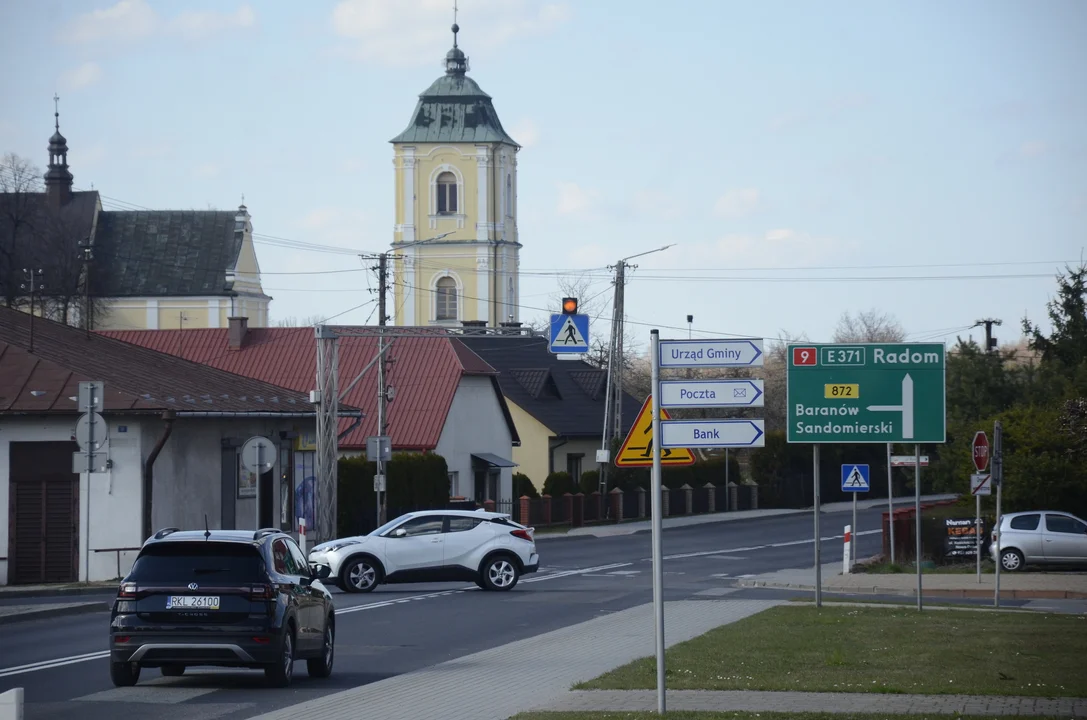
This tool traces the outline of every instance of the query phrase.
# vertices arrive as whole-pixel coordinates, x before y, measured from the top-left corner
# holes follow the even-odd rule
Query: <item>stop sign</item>
[[[972,452],[973,462],[976,468],[979,473],[983,472],[988,466],[989,462],[990,448],[989,441],[985,432],[979,430],[975,435],[972,444]]]

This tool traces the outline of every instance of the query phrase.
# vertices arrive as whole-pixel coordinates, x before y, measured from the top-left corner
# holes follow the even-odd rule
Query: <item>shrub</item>
[[[513,474],[513,490],[514,498],[519,498],[523,496],[527,496],[531,498],[539,498],[539,493],[535,486],[529,477],[523,473],[518,472]]]
[[[579,481],[579,492],[587,495],[600,490],[600,472],[597,470],[583,472]]]
[[[395,453],[385,467],[387,494],[386,498],[387,520],[407,512],[420,509],[438,509],[446,507],[449,502],[448,466],[444,457],[431,453]],[[338,463],[337,536],[341,537],[365,533],[376,527],[376,496],[374,489],[375,463],[363,457],[340,458]]]
[[[577,488],[569,473],[563,471],[550,473],[545,480],[543,488],[543,494],[553,497],[558,497],[568,493],[573,494],[577,492]]]

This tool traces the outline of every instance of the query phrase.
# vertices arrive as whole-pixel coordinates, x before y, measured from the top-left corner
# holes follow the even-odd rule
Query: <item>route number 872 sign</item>
[[[926,444],[946,442],[945,346],[937,343],[852,343],[848,344],[789,344],[787,351],[787,438],[789,443],[894,443]]]

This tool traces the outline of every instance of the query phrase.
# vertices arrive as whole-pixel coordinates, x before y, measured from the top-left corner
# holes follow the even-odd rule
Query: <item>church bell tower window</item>
[[[436,182],[437,200],[437,210],[439,214],[455,214],[458,210],[457,183],[455,175],[450,172],[442,172],[438,177]]]

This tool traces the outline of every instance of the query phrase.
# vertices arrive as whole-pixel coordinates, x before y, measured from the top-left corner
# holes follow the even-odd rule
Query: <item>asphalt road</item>
[[[265,688],[262,672],[193,669],[181,678],[164,679],[157,670],[145,669],[137,688],[114,688],[109,679],[106,653],[109,616],[106,612],[9,624],[0,628],[0,693],[16,686],[25,688],[27,720],[61,719],[106,720],[152,711],[157,720],[212,718],[241,719],[560,628],[652,601],[650,534],[640,533],[606,538],[587,537],[540,540],[541,572],[524,577],[518,587],[507,593],[487,593],[461,583],[384,586],[369,595],[337,594],[336,662],[331,679],[308,679],[303,663],[296,667],[295,683],[287,690]],[[665,600],[678,600],[734,586],[737,578],[788,568],[813,566],[812,520],[808,514],[716,523],[668,530],[663,533]],[[841,557],[841,527],[849,521],[849,512],[823,514],[823,562]],[[878,525],[881,509],[859,511],[861,534],[858,558],[872,555],[879,551]],[[731,597],[787,597],[797,593],[763,590],[739,590]]]

